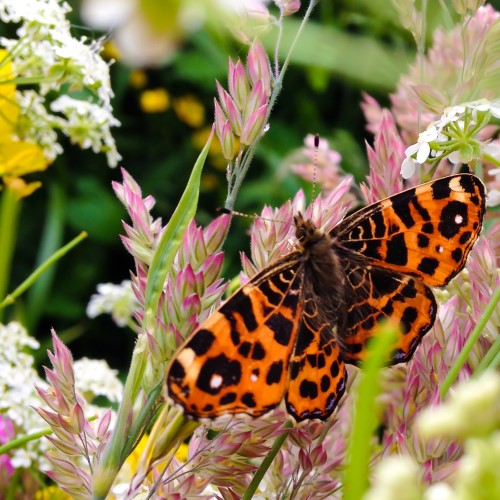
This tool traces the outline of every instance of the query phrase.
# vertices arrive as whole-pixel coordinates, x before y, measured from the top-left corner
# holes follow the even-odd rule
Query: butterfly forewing
[[[280,403],[285,391],[289,360],[294,346],[302,312],[302,302],[301,298],[303,275],[301,254],[293,252],[273,266],[268,267],[235,293],[221,308],[207,319],[181,348],[175,357],[168,372],[167,381],[170,396],[184,407],[186,413],[197,418],[204,417],[213,418],[222,414],[245,413],[255,416],[265,413]]]
[[[332,231],[331,236],[340,239],[344,248],[353,252],[361,254],[372,264],[417,277],[431,286],[444,286],[464,267],[468,254],[480,232],[485,209],[485,195],[483,183],[475,176],[468,174],[461,174],[440,179],[410,189],[362,209],[344,220]]]

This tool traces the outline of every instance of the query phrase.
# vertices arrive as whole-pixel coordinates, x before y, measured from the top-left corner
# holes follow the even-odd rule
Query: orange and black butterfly
[[[357,364],[363,359],[367,343],[380,319],[388,319],[400,325],[398,339],[391,358],[392,364],[408,361],[435,320],[437,304],[429,286],[445,286],[464,266],[468,255],[481,230],[485,206],[485,191],[482,182],[472,174],[461,174],[440,179],[412,188],[366,207],[347,217],[328,233],[324,233],[299,214],[295,218],[297,244],[294,250],[263,270],[237,291],[193,333],[173,358],[167,374],[167,384],[170,397],[184,408],[186,414],[196,418],[212,418],[225,414],[245,413],[257,417],[276,407],[284,397],[288,412],[298,421],[306,419],[326,419],[332,414],[346,387],[346,363]]]

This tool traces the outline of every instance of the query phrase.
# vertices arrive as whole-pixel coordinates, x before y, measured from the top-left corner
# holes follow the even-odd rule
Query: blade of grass
[[[440,388],[440,395],[442,399],[446,394],[458,376],[459,372],[466,362],[474,345],[477,341],[482,333],[489,319],[498,306],[500,299],[500,287],[495,290],[495,291],[488,305],[481,316],[479,320],[452,367],[450,369]]]
[[[44,272],[84,239],[88,236],[86,232],[81,232],[80,234],[63,247],[57,251],[48,259],[34,271],[10,294],[8,294],[0,304],[0,309],[5,307],[14,303],[16,299],[30,287]]]
[[[359,382],[355,396],[354,417],[352,430],[347,453],[347,463],[344,478],[344,500],[360,500],[368,487],[369,464],[372,450],[372,439],[378,420],[375,409],[375,399],[380,391],[379,380],[379,372],[386,364],[397,337],[395,329],[389,325],[384,325],[379,327],[369,346],[367,358],[363,364],[362,371],[358,377]]]
[[[176,254],[181,244],[183,235],[189,223],[193,218],[196,212],[198,200],[201,175],[202,170],[213,136],[214,128],[211,133],[193,168],[191,175],[181,198],[164,232],[154,255],[148,275],[145,294],[145,316],[144,325],[146,329],[150,329],[154,324],[154,318],[166,278]]]
[[[250,484],[244,494],[241,498],[241,500],[251,500],[255,493],[264,476],[281,447],[288,436],[288,432],[284,432],[283,434],[276,439],[271,449],[266,456],[262,462],[259,468],[255,473]],[[290,422],[287,422],[283,425],[285,429],[292,428],[294,423]]]

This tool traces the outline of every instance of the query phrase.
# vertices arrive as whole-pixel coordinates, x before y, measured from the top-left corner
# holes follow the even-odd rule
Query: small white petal
[[[429,144],[427,143],[423,143],[419,149],[417,153],[416,160],[418,163],[422,164],[428,159],[431,149]]]

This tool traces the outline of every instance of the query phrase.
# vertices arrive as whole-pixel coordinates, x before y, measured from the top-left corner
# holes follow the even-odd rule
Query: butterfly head
[[[299,242],[303,247],[321,240],[324,239],[324,233],[320,230],[317,227],[310,219],[305,219],[303,215],[299,212],[294,218],[294,222],[296,227],[296,237]]]

